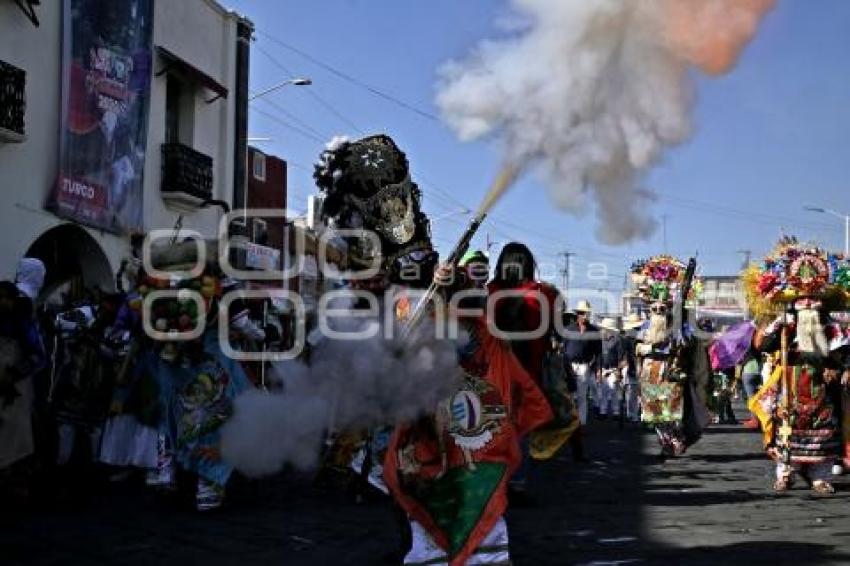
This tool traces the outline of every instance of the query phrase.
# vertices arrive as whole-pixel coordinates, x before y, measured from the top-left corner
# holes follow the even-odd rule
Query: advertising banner
[[[129,233],[143,230],[143,174],[145,159],[152,65],[153,0],[63,0],[62,109],[58,179],[49,196],[45,207],[60,216],[97,228],[116,233]]]

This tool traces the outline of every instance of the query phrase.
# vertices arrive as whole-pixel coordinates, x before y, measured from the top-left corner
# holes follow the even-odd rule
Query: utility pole
[[[605,284],[607,285],[603,288],[598,288],[598,292],[600,296],[604,299],[604,311],[600,316],[606,315],[606,317],[609,313],[610,304],[609,306],[608,296],[609,284]]]
[[[577,254],[567,251],[565,251],[557,255],[564,258],[564,267],[561,272],[562,278],[562,286],[564,295],[565,305],[567,308],[569,305],[569,290],[571,262],[571,258]]]
[[[491,249],[496,243],[490,239],[490,235],[488,231],[486,234],[486,247],[488,259],[490,257],[490,253]]]
[[[746,270],[749,266],[751,262],[752,250],[748,249],[737,250],[737,253],[742,254],[744,259],[743,260],[742,270]]]
[[[663,250],[665,254],[668,253],[667,236],[667,222],[669,215],[665,213],[662,216],[663,244]]]

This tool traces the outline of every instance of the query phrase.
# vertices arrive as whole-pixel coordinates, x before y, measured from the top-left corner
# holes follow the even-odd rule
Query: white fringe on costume
[[[157,467],[157,442],[158,434],[157,429],[142,425],[133,415],[117,415],[107,420],[104,426],[100,449],[99,461],[114,466],[132,466],[142,468],[153,469]]]
[[[483,565],[506,565],[510,564],[507,526],[504,518],[500,517],[498,521],[466,562],[466,566]],[[418,522],[410,520],[412,536],[412,546],[404,561],[404,566],[447,566],[449,562],[445,551],[438,546],[427,532]]]

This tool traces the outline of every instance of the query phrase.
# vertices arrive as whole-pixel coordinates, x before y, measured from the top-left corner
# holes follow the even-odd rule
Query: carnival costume
[[[468,336],[459,353],[464,379],[460,388],[440,405],[434,415],[397,428],[392,440],[385,465],[385,477],[394,497],[410,518],[413,543],[404,564],[509,564],[508,534],[503,515],[507,509],[507,484],[520,463],[519,437],[551,420],[552,414],[548,402],[535,382],[507,345],[491,336],[483,317],[463,320]]]
[[[33,313],[33,303],[36,299],[44,281],[45,269],[41,261],[33,258],[24,258],[19,262],[16,282],[0,282],[3,307],[0,311],[0,471],[17,463],[33,453],[35,448],[32,424],[32,408],[34,395],[33,376],[47,364],[45,349]]]
[[[231,415],[233,399],[252,386],[240,363],[225,354],[219,341],[219,300],[222,295],[222,276],[217,264],[217,256],[214,242],[201,242],[207,249],[208,262],[201,275],[193,277],[186,275],[188,265],[195,265],[196,243],[191,241],[183,245],[179,244],[152,250],[153,262],[158,269],[168,269],[173,276],[168,279],[151,276],[141,278],[136,308],[141,308],[148,338],[135,364],[133,382],[151,378],[157,385],[159,420],[158,424],[157,471],[149,484],[168,489],[175,487],[177,466],[198,476],[196,502],[198,510],[205,511],[220,507],[223,501],[225,486],[234,468],[222,459],[220,429]],[[153,291],[167,291],[167,297],[151,300],[148,308],[142,308],[143,301]],[[198,329],[198,337],[178,341],[171,338],[175,333],[187,333]]]
[[[760,265],[753,265],[744,275],[750,308],[763,319],[773,315],[777,319],[759,329],[754,340],[756,348],[773,356],[773,371],[762,387],[749,402],[749,407],[761,422],[766,450],[777,463],[777,478],[774,486],[777,491],[788,490],[798,472],[806,475],[816,492],[831,493],[833,489],[828,480],[832,465],[839,454],[840,432],[836,406],[827,391],[826,375],[837,369],[829,356],[829,347],[824,328],[827,312],[846,306],[850,286],[842,275],[848,273],[850,266],[843,258],[831,255],[813,246],[803,245],[793,238],[784,238]]]
[[[660,442],[663,456],[678,456],[699,439],[702,431],[711,419],[706,406],[710,370],[706,343],[697,339],[686,323],[673,328],[669,324],[677,318],[670,311],[675,304],[679,307],[678,316],[684,316],[685,302],[699,293],[699,284],[693,285],[693,266],[686,267],[684,263],[670,256],[656,256],[648,260],[635,263],[632,267],[632,279],[640,296],[650,307],[650,321],[638,335],[637,355],[640,359],[641,418],[643,422],[654,426]]]

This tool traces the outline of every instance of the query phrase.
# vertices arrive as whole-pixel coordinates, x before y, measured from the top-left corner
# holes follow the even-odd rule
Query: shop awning
[[[211,102],[219,98],[227,98],[229,90],[215,79],[162,46],[157,46],[156,49],[159,54],[166,62],[166,67],[156,73],[156,76],[160,76],[172,70],[177,71],[193,82],[200,85],[216,94],[217,95],[206,102]]]

